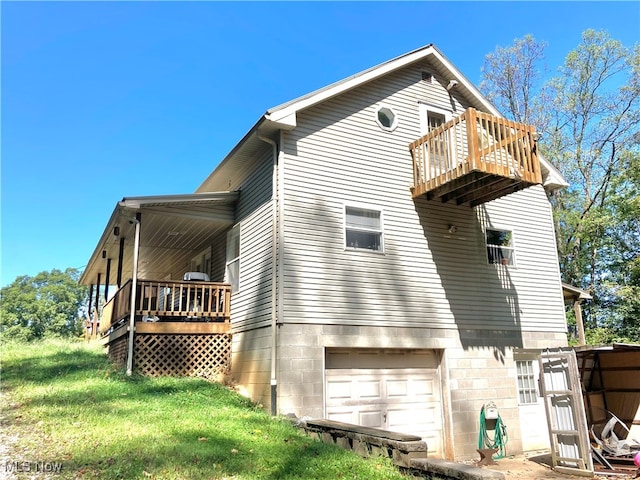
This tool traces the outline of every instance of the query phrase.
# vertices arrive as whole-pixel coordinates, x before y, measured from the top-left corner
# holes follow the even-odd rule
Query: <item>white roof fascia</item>
[[[138,209],[147,205],[165,205],[179,203],[192,203],[205,201],[210,202],[214,201],[225,202],[232,202],[238,199],[240,193],[227,191],[225,192],[213,192],[186,194],[153,196],[127,197],[123,198],[118,204],[119,207],[127,209]]]
[[[274,122],[280,122],[287,118],[286,123],[291,123],[291,117],[299,111],[375,79],[395,70],[433,54],[435,50],[432,45],[428,45],[419,49],[383,63],[351,76],[294,100],[268,110],[265,115],[265,119]]]

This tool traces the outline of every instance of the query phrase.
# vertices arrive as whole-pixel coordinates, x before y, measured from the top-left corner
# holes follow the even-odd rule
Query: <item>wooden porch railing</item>
[[[455,198],[458,203],[472,202],[481,203],[528,186],[541,183],[542,179],[536,144],[535,127],[514,122],[469,108],[461,115],[445,123],[409,145],[413,160],[414,178],[412,193],[415,197],[431,192],[448,185],[442,192],[450,195],[443,200]],[[466,176],[466,182],[461,180]],[[453,188],[451,182],[456,182]]]
[[[145,317],[155,320],[209,319],[214,320],[228,322],[230,318],[230,308],[231,288],[230,284],[211,282],[187,282],[138,280],[136,289],[135,308],[135,315],[141,318]],[[130,316],[132,285],[131,279],[121,287],[107,304],[103,307],[100,324],[100,333],[107,332],[113,325]]]

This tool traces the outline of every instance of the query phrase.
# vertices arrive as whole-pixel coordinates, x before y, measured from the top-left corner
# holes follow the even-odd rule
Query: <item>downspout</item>
[[[130,311],[129,334],[129,338],[127,364],[127,368],[126,372],[127,376],[131,376],[133,367],[134,334],[135,324],[135,313],[136,299],[137,283],[138,265],[139,247],[141,214],[137,211],[135,218],[130,221],[135,224],[135,235],[133,257],[132,287],[130,298]]]
[[[258,133],[258,138],[272,146],[273,163],[272,180],[272,196],[271,200],[272,206],[272,277],[271,300],[271,326],[272,330],[271,343],[271,363],[270,374],[271,396],[271,413],[273,416],[277,415],[277,310],[277,278],[278,218],[278,146],[275,141]]]

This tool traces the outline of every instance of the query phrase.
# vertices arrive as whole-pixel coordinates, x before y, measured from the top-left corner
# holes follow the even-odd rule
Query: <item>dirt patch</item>
[[[544,454],[512,456],[496,460],[496,465],[484,466],[483,469],[488,469],[502,472],[507,480],[575,480],[580,479],[595,478],[603,480],[610,478],[621,480],[633,479],[635,475],[616,475],[612,477],[602,474],[594,475],[593,477],[569,475],[554,471],[551,467],[551,456],[548,452]]]

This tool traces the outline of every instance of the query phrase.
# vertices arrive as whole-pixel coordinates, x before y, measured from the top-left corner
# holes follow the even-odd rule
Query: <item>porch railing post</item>
[[[470,170],[474,170],[478,168],[477,161],[479,150],[478,128],[476,110],[470,107],[465,113],[467,117],[467,132],[469,144],[469,156]]]

